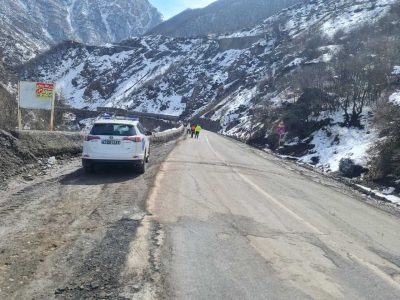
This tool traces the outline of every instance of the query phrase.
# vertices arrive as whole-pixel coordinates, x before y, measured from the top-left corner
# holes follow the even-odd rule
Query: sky
[[[215,0],[148,0],[163,14],[164,18],[164,19],[168,19],[173,16],[179,13],[188,8],[199,8],[204,7],[210,4],[211,3],[217,1]]]

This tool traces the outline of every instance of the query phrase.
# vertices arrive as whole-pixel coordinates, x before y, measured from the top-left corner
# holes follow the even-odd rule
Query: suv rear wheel
[[[137,168],[138,173],[140,174],[144,174],[146,171],[146,162],[144,158],[143,160],[141,160]]]
[[[144,156],[143,160],[140,161],[138,165],[137,170],[139,174],[144,174],[146,171],[146,164],[148,160],[147,151],[146,151],[144,155]]]
[[[145,160],[147,164],[149,162],[150,154],[150,150],[147,150],[147,155],[145,156],[146,158],[146,160]]]

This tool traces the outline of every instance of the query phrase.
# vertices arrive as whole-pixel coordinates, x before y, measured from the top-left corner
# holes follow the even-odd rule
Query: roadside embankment
[[[84,134],[77,132],[63,132],[31,131],[17,131],[12,133],[14,137],[18,139],[34,156],[39,158],[55,156],[74,156],[79,154],[82,150],[82,146],[84,139]]]
[[[64,157],[73,157],[80,153],[84,136],[79,133],[57,132],[31,131],[20,131],[8,132],[0,130],[0,188],[4,186],[5,182],[9,177],[28,172],[30,177],[35,175],[54,164],[54,158]],[[54,157],[52,160],[48,161],[50,157]]]

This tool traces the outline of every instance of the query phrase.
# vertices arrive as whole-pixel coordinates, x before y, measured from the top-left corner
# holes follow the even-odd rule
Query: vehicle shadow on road
[[[132,168],[124,166],[117,166],[119,167],[111,166],[97,166],[94,172],[90,174],[84,172],[83,167],[67,175],[60,181],[61,185],[92,185],[107,184],[120,183],[135,179],[141,175],[137,173]]]

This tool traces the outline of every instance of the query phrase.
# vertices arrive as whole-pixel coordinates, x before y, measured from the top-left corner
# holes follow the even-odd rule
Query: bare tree
[[[351,55],[346,59],[342,59],[338,60],[331,88],[337,98],[337,102],[344,113],[344,125],[349,127],[354,126],[361,127],[360,118],[366,105],[373,103],[378,99],[388,80],[383,70],[379,69],[375,64],[366,64],[367,59],[356,57]]]
[[[328,86],[329,78],[331,78],[331,74],[324,64],[316,64],[304,67],[296,74],[294,80],[294,86],[299,89],[303,90],[311,88],[323,89]]]

